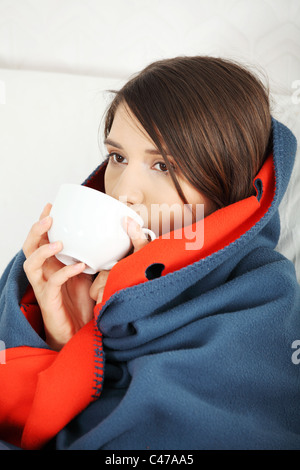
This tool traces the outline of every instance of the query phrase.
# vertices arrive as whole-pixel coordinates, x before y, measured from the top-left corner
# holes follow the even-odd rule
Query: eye
[[[124,163],[124,162],[126,159],[119,154],[114,152],[113,152],[109,154],[108,157],[113,164],[117,164]]]
[[[159,162],[155,164],[154,167],[155,168],[160,171],[163,172],[167,172],[168,170],[168,169],[165,163],[163,162]]]
[[[165,162],[159,162],[154,165],[154,168],[163,173],[169,174],[169,171]],[[175,172],[175,167],[171,162],[170,165]]]

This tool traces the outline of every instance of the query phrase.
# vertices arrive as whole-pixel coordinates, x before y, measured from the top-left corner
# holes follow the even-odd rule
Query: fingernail
[[[126,231],[128,232],[130,225],[130,223],[132,219],[130,217],[126,216],[123,219],[123,225]]]
[[[127,227],[128,231],[137,231],[139,226],[134,220],[129,217],[127,217]]]
[[[72,267],[74,270],[75,271],[79,271],[83,269],[85,269],[86,266],[85,263],[81,262],[79,263],[75,263],[77,264],[72,265]]]
[[[140,227],[140,225],[133,219],[129,217],[127,217],[127,222],[128,226],[136,228]]]
[[[40,225],[43,226],[47,225],[50,219],[50,216],[46,216],[46,217],[40,220]]]
[[[134,240],[146,238],[144,232],[143,232],[141,227],[135,220],[131,219],[128,224],[128,234],[131,239]]]
[[[61,244],[62,245],[60,241],[56,242],[54,242],[49,244],[49,246],[52,251],[56,251],[57,249],[61,248]]]

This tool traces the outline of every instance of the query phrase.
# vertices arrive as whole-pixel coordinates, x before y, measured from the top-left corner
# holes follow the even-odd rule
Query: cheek
[[[184,216],[183,213],[183,207],[182,203],[177,202],[173,202],[172,204],[165,203],[155,204],[151,204],[148,212],[149,216],[148,221],[148,228],[154,231],[157,236],[160,236],[174,230],[181,228],[183,225]]]
[[[215,204],[209,199],[201,193],[194,188],[189,185],[190,184],[186,184],[181,186],[188,202],[192,205],[192,209],[194,221],[198,220],[198,218],[201,218],[202,210],[204,211],[204,215],[205,217],[216,210]],[[201,205],[204,206],[203,208],[197,207]],[[198,212],[201,216],[196,217]]]
[[[104,177],[104,190],[107,195],[112,196],[112,191],[114,184],[112,175],[110,169],[109,171],[109,167],[107,167]]]

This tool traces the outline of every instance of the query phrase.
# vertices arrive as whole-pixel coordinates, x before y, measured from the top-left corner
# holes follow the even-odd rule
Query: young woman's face
[[[187,200],[192,206],[194,216],[192,221],[190,207],[185,207],[177,191],[174,183],[168,171],[163,158],[157,150],[153,142],[132,113],[124,105],[120,105],[116,112],[110,132],[105,142],[109,156],[109,159],[105,174],[105,193],[124,202],[141,215],[144,221],[144,226],[149,228],[155,232],[157,236],[188,224],[203,215],[203,206],[196,206],[204,204],[204,216],[208,215],[212,210],[210,202],[197,191],[180,173],[172,157],[168,156],[170,162],[173,166],[179,183]]]

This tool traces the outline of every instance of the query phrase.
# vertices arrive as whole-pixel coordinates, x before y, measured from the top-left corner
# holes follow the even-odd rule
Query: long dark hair
[[[116,93],[106,115],[104,130],[105,138],[109,134],[117,108],[122,103],[128,107],[154,142],[164,159],[182,200],[188,204],[167,158],[168,154],[172,156],[185,178],[218,208],[225,206],[255,194],[252,181],[271,149],[271,120],[268,91],[261,81],[245,67],[229,60],[207,56],[181,57],[154,62],[128,81],[122,89]]]

